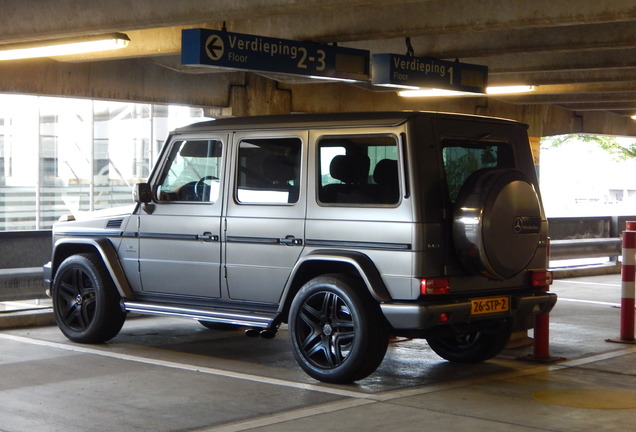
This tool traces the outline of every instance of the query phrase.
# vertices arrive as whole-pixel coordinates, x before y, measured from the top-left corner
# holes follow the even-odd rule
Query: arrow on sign
[[[206,42],[206,51],[208,56],[213,60],[219,60],[223,56],[224,52],[224,43],[222,39],[217,35],[211,35]]]

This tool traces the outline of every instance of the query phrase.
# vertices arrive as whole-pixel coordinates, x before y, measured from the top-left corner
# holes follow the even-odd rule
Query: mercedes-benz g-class
[[[513,330],[531,328],[533,314],[548,314],[557,298],[546,290],[551,281],[547,266],[547,224],[525,126],[512,121],[475,116],[417,112],[301,115],[221,119],[180,128],[170,134],[147,183],[134,185],[134,206],[95,212],[89,219],[68,217],[54,225],[52,259],[45,267],[45,281],[53,300],[55,314],[60,330],[72,341],[95,344],[115,337],[122,328],[127,312],[187,317],[213,328],[230,325],[247,327],[247,334],[271,337],[286,322],[293,352],[300,366],[312,377],[327,382],[341,383],[359,380],[374,372],[385,356],[390,335],[427,339],[431,348],[443,358],[457,362],[480,362],[502,351]]]

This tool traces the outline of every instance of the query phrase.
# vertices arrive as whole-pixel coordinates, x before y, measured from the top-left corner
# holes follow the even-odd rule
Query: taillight
[[[551,271],[531,271],[531,285],[536,287],[541,286],[545,286],[553,284],[553,275]]]
[[[420,288],[421,294],[426,295],[431,295],[450,294],[450,280],[446,277],[441,278],[430,278],[421,280]]]

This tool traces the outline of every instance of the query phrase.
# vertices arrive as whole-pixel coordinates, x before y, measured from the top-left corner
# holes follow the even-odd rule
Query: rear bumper
[[[471,315],[471,304],[470,300],[454,303],[427,305],[411,303],[386,303],[380,305],[384,315],[394,329],[411,330],[425,330],[443,324],[467,323],[472,321],[520,316],[524,315],[549,313],[556,303],[557,295],[553,293],[542,293],[537,295],[527,296],[511,296],[511,310],[501,313],[477,315]]]

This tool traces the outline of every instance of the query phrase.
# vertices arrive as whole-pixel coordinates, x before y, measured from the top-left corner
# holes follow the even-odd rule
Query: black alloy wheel
[[[67,338],[73,341],[83,343],[101,343],[114,337],[124,324],[126,314],[120,306],[120,297],[112,280],[101,260],[92,254],[77,254],[69,257],[63,261],[56,273],[52,288],[52,296],[55,315],[58,326]]]
[[[427,341],[432,350],[441,357],[449,361],[459,363],[478,363],[489,359],[497,355],[505,346],[510,339],[511,331],[511,325],[509,320],[496,320],[483,325],[481,329],[469,331],[458,331],[454,334],[448,335],[447,334],[431,336],[427,337]]]
[[[328,275],[318,277],[308,282],[295,297],[290,311],[289,328],[293,351],[300,366],[311,376],[321,381],[333,383],[346,383],[364,378],[373,372],[380,364],[386,352],[388,344],[388,330],[378,305],[369,295],[366,288],[358,280],[342,275]]]

